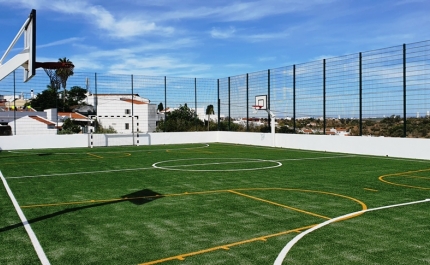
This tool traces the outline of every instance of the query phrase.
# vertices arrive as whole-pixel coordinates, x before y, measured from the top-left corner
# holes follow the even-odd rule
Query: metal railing
[[[256,95],[267,95],[269,109],[275,113],[277,121],[277,131],[281,133],[303,133],[305,128],[316,134],[327,134],[330,128],[344,128],[352,135],[364,135],[406,137],[430,137],[430,40],[309,62],[218,79],[204,78],[189,78],[162,76],[122,75],[76,72],[68,80],[67,85],[68,89],[75,86],[87,89],[91,94],[138,94],[157,105],[161,103],[165,109],[174,109],[186,104],[204,119],[205,111],[208,105],[213,105],[215,114],[210,117],[215,120],[212,130],[270,131],[267,112],[252,113],[252,107]],[[13,95],[27,99],[31,97],[31,91],[36,95],[46,89],[50,82],[45,74],[38,70],[37,74],[29,83],[21,83],[19,75],[11,74],[0,83],[0,95]],[[253,117],[267,123],[265,128],[256,128],[253,124]],[[200,127],[196,125],[192,130],[207,130],[207,126]]]

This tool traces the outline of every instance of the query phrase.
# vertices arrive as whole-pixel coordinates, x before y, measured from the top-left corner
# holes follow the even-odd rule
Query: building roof
[[[70,119],[79,120],[88,120],[88,118],[86,116],[76,112],[58,112],[58,116],[72,118]]]
[[[133,100],[129,98],[120,98],[121,101],[124,101],[129,103],[138,104],[150,104],[147,102],[143,102],[145,101],[135,99]]]
[[[44,123],[48,125],[55,125],[55,123],[53,123],[53,122],[43,118],[39,116],[28,116],[28,117],[33,119],[42,123]]]

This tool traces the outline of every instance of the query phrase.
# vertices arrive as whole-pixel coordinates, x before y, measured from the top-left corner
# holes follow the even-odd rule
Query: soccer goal
[[[87,129],[88,137],[88,146],[92,148],[94,147],[117,146],[135,145],[140,146],[140,136],[144,133],[140,130],[139,117],[137,116],[94,116],[90,115],[89,117]]]

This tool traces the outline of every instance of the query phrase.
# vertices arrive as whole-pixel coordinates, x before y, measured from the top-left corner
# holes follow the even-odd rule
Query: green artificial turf
[[[226,144],[190,144],[186,145],[135,146],[121,147],[8,151],[0,152],[0,169],[36,235],[51,264],[272,264],[283,247],[301,231],[332,218],[364,209],[416,201],[430,198],[430,161],[404,159]],[[292,248],[284,262],[290,264],[430,264],[430,231],[430,203],[417,204],[369,212],[353,218],[328,225],[307,235]],[[0,240],[3,246],[0,264],[39,264],[38,258],[29,238],[3,186],[0,186]]]

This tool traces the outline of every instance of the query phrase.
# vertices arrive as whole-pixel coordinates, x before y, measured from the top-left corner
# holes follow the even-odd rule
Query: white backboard
[[[255,104],[253,105],[257,106],[261,106],[260,110],[267,110],[267,95],[259,95],[255,97]]]
[[[24,68],[24,82],[26,82],[32,78],[35,74],[36,46],[36,10],[33,9],[25,22],[3,55],[0,59],[0,80],[4,79],[7,76],[21,66]],[[23,49],[14,55],[12,53],[12,58],[8,59],[8,55],[13,51],[16,44],[22,37],[23,39],[24,45]]]

